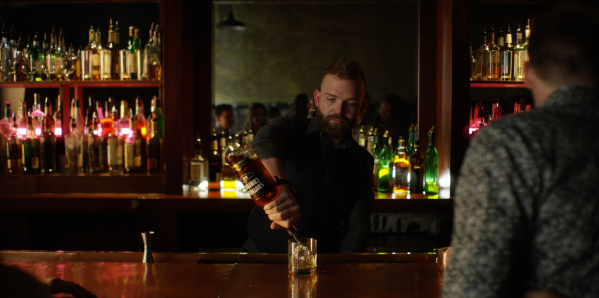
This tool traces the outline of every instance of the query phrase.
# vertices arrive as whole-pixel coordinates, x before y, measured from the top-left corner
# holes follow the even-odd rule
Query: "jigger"
[[[152,244],[154,235],[154,231],[146,231],[148,232],[143,232],[141,233],[144,244],[144,251],[142,263],[154,263],[153,257],[152,254]]]

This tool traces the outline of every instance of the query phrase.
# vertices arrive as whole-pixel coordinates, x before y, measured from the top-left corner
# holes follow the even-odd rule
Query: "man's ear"
[[[318,107],[319,107],[320,103],[320,91],[317,89],[316,89],[313,94],[315,106]]]

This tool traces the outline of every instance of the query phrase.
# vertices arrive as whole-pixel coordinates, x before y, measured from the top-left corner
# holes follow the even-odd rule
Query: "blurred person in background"
[[[408,126],[405,122],[407,121],[407,108],[403,99],[396,95],[392,94],[388,94],[384,98],[379,110],[379,112],[374,121],[372,127],[377,129],[377,134],[379,137],[379,142],[377,145],[382,145],[382,137],[385,131],[388,131],[388,136],[392,137],[393,145],[394,147],[397,142],[400,135],[406,139],[408,130]]]
[[[308,96],[305,94],[301,93],[296,96],[293,106],[293,114],[292,119],[305,119],[308,117],[308,113],[310,109],[310,105],[308,101]]]
[[[540,14],[531,20],[531,31],[528,48],[530,60],[524,64],[526,86],[532,91],[535,109],[529,112],[502,118],[480,130],[472,140],[460,172],[454,205],[454,233],[442,294],[443,298],[522,297],[532,290],[542,291],[555,297],[587,298],[599,296],[599,182],[599,57],[596,53],[595,40],[588,37],[588,32],[599,32],[599,11],[588,7],[568,5]]]
[[[233,109],[231,105],[226,104],[222,104],[215,107],[215,111],[216,131],[220,133],[224,130],[228,137],[229,130],[233,127],[234,122]]]
[[[248,108],[244,128],[246,131],[253,130],[254,135],[264,126],[268,124],[266,120],[266,108],[263,104],[259,103],[252,103]]]

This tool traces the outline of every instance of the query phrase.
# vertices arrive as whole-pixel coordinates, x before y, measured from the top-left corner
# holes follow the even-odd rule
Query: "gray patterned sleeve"
[[[455,203],[454,230],[446,278],[442,293],[442,298],[454,298],[515,297],[520,290],[514,288],[512,281],[520,276],[515,265],[521,258],[520,253],[527,249],[526,229],[527,222],[524,209],[518,199],[520,191],[524,186],[518,172],[522,159],[531,158],[522,150],[514,150],[509,144],[517,143],[517,134],[504,133],[492,126],[482,129],[473,140],[467,152],[458,183]]]

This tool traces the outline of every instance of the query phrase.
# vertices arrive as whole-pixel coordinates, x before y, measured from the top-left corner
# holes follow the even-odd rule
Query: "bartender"
[[[259,131],[252,145],[255,151],[271,175],[287,181],[277,199],[263,207],[254,207],[248,222],[248,239],[243,247],[250,252],[275,253],[286,253],[289,236],[281,227],[288,228],[295,226],[298,230],[298,236],[317,239],[319,253],[357,253],[366,252],[368,233],[370,229],[370,219],[374,198],[372,189],[373,157],[352,139],[351,133],[359,115],[368,105],[364,100],[366,81],[362,68],[354,61],[349,59],[340,59],[326,67],[319,90],[314,90],[314,98],[317,109],[317,117],[310,119],[293,119],[289,117],[277,118]]]

